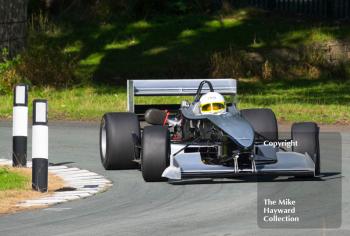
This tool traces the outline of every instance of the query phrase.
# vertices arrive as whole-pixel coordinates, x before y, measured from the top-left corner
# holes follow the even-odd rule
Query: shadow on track
[[[320,176],[316,177],[296,177],[280,178],[272,176],[257,176],[245,177],[230,179],[224,178],[226,179],[192,179],[176,181],[176,180],[169,181],[167,182],[173,185],[188,185],[211,184],[231,184],[246,183],[269,182],[299,182],[301,181],[306,182],[310,182],[327,181],[333,179],[342,178],[345,176],[342,176],[340,172],[323,172]]]
[[[53,163],[51,163],[50,161],[49,166],[58,166],[70,164],[74,164],[76,162],[67,162]]]

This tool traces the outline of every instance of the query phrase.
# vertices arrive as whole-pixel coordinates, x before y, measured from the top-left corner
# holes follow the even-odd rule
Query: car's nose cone
[[[227,134],[236,144],[242,148],[246,149],[251,148],[254,142],[254,131],[250,124],[238,114],[234,115],[230,113],[224,113],[226,114],[208,116],[208,119],[214,124]]]

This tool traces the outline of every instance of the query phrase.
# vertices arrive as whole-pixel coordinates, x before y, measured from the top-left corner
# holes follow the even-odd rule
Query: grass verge
[[[33,199],[41,197],[50,195],[56,190],[64,187],[62,179],[55,175],[49,174],[49,181],[48,186],[49,188],[48,193],[40,193],[32,190],[31,181],[31,168],[18,168],[6,167],[0,166],[0,215],[12,213],[23,210],[23,208],[16,205],[21,201],[28,199]]]
[[[350,124],[350,93],[350,82],[340,82],[301,80],[282,82],[263,83],[258,81],[248,80],[240,80],[238,84],[238,108],[271,107],[276,114],[279,121],[286,121],[290,122],[301,121],[312,121],[325,124]],[[104,113],[115,111],[126,111],[126,88],[113,88],[105,86],[96,87],[90,86],[85,87],[71,88],[63,90],[48,89],[32,89],[30,92],[30,101],[34,98],[47,98],[49,101],[49,118],[52,120],[65,120],[98,121]],[[136,103],[178,103],[184,98],[176,96],[174,97],[137,97]],[[0,107],[0,118],[6,119],[10,119],[12,115],[12,103],[13,99],[11,95],[7,95],[2,97],[2,103]],[[193,98],[188,97],[189,100]]]
[[[26,184],[30,181],[25,175],[21,175],[18,171],[11,171],[7,168],[0,168],[0,183],[1,183],[0,187],[0,191],[11,190],[16,189],[20,189],[24,188]]]

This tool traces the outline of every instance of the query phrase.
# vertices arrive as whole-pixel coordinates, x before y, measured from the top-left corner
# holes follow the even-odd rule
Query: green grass
[[[0,171],[0,191],[8,190],[23,189],[28,184],[29,180],[26,176],[21,175],[17,173],[15,173],[6,168],[2,168],[1,166]]]
[[[288,82],[277,82],[269,83],[253,82],[249,80],[241,80],[238,85],[238,94],[237,99],[239,108],[268,107],[272,108],[280,121],[313,121],[321,123],[339,123],[346,124],[350,123],[350,82],[344,82],[314,81],[304,80]],[[30,92],[30,101],[34,98],[47,98],[49,101],[49,118],[52,120],[60,120],[64,119],[73,120],[99,120],[104,113],[114,111],[126,111],[126,90],[123,88],[113,88],[105,86],[96,87],[88,87],[74,88],[62,90],[44,89],[32,89]],[[136,103],[178,103],[184,98],[180,97],[137,97]],[[12,96],[8,95],[3,97],[3,104],[0,108],[0,117],[10,119],[12,112]]]

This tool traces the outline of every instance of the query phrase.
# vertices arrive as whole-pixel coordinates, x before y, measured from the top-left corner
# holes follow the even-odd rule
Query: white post
[[[13,151],[12,156],[13,162],[13,166],[16,167],[26,166],[27,160],[27,144],[28,122],[28,86],[24,84],[20,84],[15,87],[14,91],[13,114]]]
[[[33,101],[33,115],[32,138],[32,188],[37,191],[43,192],[47,192],[48,188],[48,129],[47,104],[47,100],[37,99]]]

